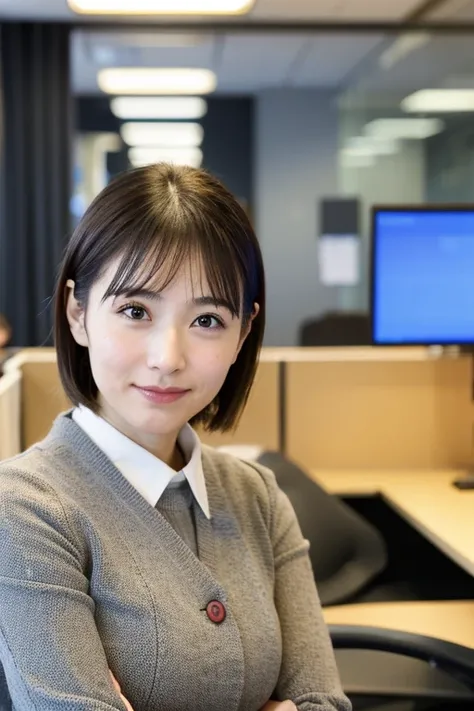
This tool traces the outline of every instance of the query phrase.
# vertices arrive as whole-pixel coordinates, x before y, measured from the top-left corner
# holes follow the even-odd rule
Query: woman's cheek
[[[104,331],[103,335],[99,342],[100,356],[101,362],[106,366],[112,369],[123,364],[124,365],[134,360],[137,353],[143,352],[140,340],[136,334],[130,334],[123,330],[116,329],[111,332]]]
[[[232,362],[232,358],[234,353],[233,349],[229,348],[223,348],[219,352],[215,352],[211,355],[210,355],[203,361],[210,379],[215,382],[220,383],[224,381]]]

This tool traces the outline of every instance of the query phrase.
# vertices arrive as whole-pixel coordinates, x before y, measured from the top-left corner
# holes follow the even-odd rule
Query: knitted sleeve
[[[3,666],[14,711],[109,711],[125,709],[111,682],[106,658],[94,620],[94,602],[88,594],[88,581],[84,572],[85,555],[69,526],[65,513],[53,489],[39,479],[18,469],[2,466],[0,470],[0,662]]]
[[[257,466],[265,481],[269,492],[271,517],[270,530],[273,544],[275,567],[275,601],[281,625],[283,648],[282,666],[276,693],[279,700],[292,700],[300,711],[350,711],[351,705],[342,690],[329,635],[323,616],[308,553],[309,544],[303,537],[293,509],[287,496],[278,487],[273,473],[263,467]]]

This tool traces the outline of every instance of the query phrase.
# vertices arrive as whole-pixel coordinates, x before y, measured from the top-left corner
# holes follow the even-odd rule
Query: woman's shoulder
[[[58,415],[51,428],[44,438],[36,442],[20,453],[12,457],[0,461],[0,492],[8,490],[14,490],[28,486],[42,490],[53,489],[57,491],[66,490],[69,481],[77,480],[81,453],[68,435],[68,430],[75,427],[68,416],[69,411]]]
[[[15,456],[0,462],[0,554],[5,560],[7,556],[10,562],[17,558],[20,566],[26,550],[30,550],[32,556],[42,546],[45,552],[48,546],[54,546],[60,541],[67,549],[84,558],[87,554],[85,538],[75,524],[75,517],[71,517],[67,499],[58,486],[58,463],[50,451],[42,449],[38,444]]]
[[[17,495],[28,498],[30,496],[37,497],[43,494],[50,496],[53,490],[53,473],[55,468],[50,453],[42,449],[38,445],[34,445],[21,453],[7,459],[0,461],[0,495]]]

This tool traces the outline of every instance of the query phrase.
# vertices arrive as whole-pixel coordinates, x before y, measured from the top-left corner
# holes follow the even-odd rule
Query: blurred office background
[[[49,302],[56,268],[64,241],[93,197],[116,172],[161,157],[202,165],[219,176],[238,197],[253,220],[263,250],[268,280],[268,322],[265,345],[286,346],[302,344],[302,325],[332,312],[366,316],[369,306],[369,263],[370,207],[374,204],[473,201],[474,192],[474,0],[363,0],[257,0],[249,14],[234,20],[125,21],[104,21],[72,13],[64,0],[49,0],[40,5],[34,0],[0,0],[4,133],[2,164],[2,228],[0,242],[0,309],[13,325],[13,346],[50,344]],[[187,90],[184,106],[178,93],[164,98],[175,104],[129,105],[114,101],[120,96],[140,98],[139,85],[107,87],[103,70],[123,68],[134,69],[186,68],[211,72],[211,86]],[[336,214],[351,206],[353,216],[342,230],[324,219],[328,202],[336,205]],[[323,252],[321,236],[335,232],[353,236],[341,251],[335,242]],[[163,98],[146,90],[146,100]]]

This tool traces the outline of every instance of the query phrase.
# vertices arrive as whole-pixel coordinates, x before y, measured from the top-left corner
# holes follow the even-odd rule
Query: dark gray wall
[[[298,330],[302,321],[310,317],[315,317],[337,306],[339,297],[336,288],[324,286],[319,279],[317,242],[318,226],[318,205],[321,198],[338,195],[337,162],[338,136],[338,112],[335,93],[328,91],[302,90],[270,90],[261,93],[257,100],[255,145],[256,159],[255,198],[257,232],[262,246],[267,276],[267,324],[265,344],[271,346],[292,346],[298,343]]]
[[[204,138],[202,147],[204,158],[203,166],[222,180],[227,186],[240,200],[251,208],[253,201],[253,97],[206,97],[209,112],[200,120],[204,130]],[[79,97],[77,101],[76,120],[76,131],[81,132],[118,132],[122,122],[113,115],[109,107],[109,97]],[[111,174],[126,170],[128,165],[125,151],[108,157],[108,168]]]
[[[204,158],[204,167],[221,179],[234,194],[251,209],[253,204],[253,168],[254,146],[254,99],[250,97],[213,97],[208,99],[208,113],[200,120],[205,132],[202,147]]]

